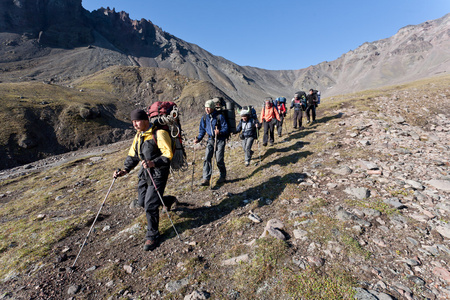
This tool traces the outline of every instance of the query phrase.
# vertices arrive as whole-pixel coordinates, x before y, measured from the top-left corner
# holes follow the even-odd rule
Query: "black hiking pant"
[[[315,108],[316,110],[314,103],[313,105],[309,105],[306,109],[306,114],[308,123],[311,119],[310,116],[310,112],[312,115],[312,121],[315,121],[316,117],[316,112]]]
[[[139,176],[138,189],[138,204],[143,207],[146,213],[147,223],[147,227],[146,240],[156,240],[159,236],[159,206],[162,205],[161,201],[151,179],[148,175],[146,170],[143,170],[142,174]],[[158,172],[162,170],[155,170],[155,168],[151,168],[150,171],[156,186],[161,196],[164,194],[165,187],[168,179],[169,173],[169,168],[160,172]]]
[[[296,129],[297,127],[297,122],[300,129],[302,126],[302,110],[300,109],[298,110],[294,110],[293,115],[293,128]]]
[[[266,146],[268,141],[269,141],[272,146],[274,142],[274,129],[277,120],[275,119],[270,120],[272,121],[266,122],[264,119],[263,122],[264,128],[263,145]]]

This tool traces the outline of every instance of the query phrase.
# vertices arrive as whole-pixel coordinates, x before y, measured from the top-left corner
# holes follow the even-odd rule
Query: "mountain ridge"
[[[83,9],[80,0],[73,0],[58,8],[53,1],[36,1],[41,7],[47,7],[46,16],[59,8],[64,16],[69,11],[75,12],[74,16],[65,20],[66,24],[73,22],[74,26],[63,26],[57,30],[52,23],[46,26],[33,23],[25,28],[34,28],[34,34],[27,39],[21,36],[5,42],[5,25],[0,23],[0,39],[13,47],[4,50],[11,51],[26,42],[37,41],[31,52],[38,53],[35,57],[28,55],[27,63],[36,59],[31,67],[18,59],[9,62],[9,67],[17,67],[17,72],[5,72],[5,62],[8,51],[0,51],[0,67],[4,73],[0,78],[1,81],[35,79],[39,80],[52,78],[56,82],[65,83],[115,64],[135,66],[166,68],[179,71],[183,75],[195,79],[210,81],[239,103],[257,105],[267,96],[276,97],[282,95],[289,97],[298,89],[306,90],[312,87],[321,90],[324,96],[329,96],[377,87],[393,82],[400,83],[419,79],[446,72],[450,69],[450,54],[442,49],[450,48],[449,25],[450,13],[439,19],[401,28],[393,37],[369,43],[365,43],[331,62],[325,62],[299,70],[266,70],[256,67],[240,66],[222,57],[216,56],[196,45],[182,40],[166,32],[148,20],[132,20],[127,13],[103,8],[90,12]],[[69,27],[74,28],[82,28],[75,32],[76,38],[69,42],[64,39]],[[29,6],[33,2],[22,0],[22,8]],[[64,49],[55,50],[54,44],[59,43]],[[75,33],[68,31],[71,37]],[[60,69],[54,66],[60,64]]]

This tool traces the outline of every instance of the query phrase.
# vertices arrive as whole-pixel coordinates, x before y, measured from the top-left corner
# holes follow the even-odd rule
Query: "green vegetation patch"
[[[337,267],[325,273],[323,270],[308,268],[304,271],[296,272],[286,269],[283,272],[283,284],[286,293],[294,299],[321,299],[325,300],[340,299],[353,299],[356,293],[353,288],[356,284],[356,280],[347,272],[338,267]]]
[[[279,266],[288,253],[288,246],[285,241],[272,238],[263,238],[257,240],[254,250],[253,257],[251,261],[247,263],[243,263],[239,266],[234,275],[234,281],[241,292],[245,295],[250,296],[254,294],[260,284],[266,280],[277,276]]]

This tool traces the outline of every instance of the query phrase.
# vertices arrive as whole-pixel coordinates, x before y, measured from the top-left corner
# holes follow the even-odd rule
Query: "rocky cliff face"
[[[0,81],[49,80],[56,82],[69,82],[76,78],[85,76],[113,65],[129,65],[166,68],[179,71],[182,75],[211,82],[240,103],[258,105],[265,96],[277,97],[283,95],[289,98],[296,90],[314,88],[321,90],[324,96],[328,96],[405,82],[447,72],[450,68],[449,52],[445,50],[450,48],[450,14],[440,19],[402,28],[397,34],[390,38],[365,44],[333,61],[298,70],[271,71],[252,67],[242,67],[221,57],[215,56],[194,44],[189,43],[165,32],[148,20],[131,20],[126,13],[103,8],[90,13],[81,8],[81,0],[59,1],[14,0],[0,4],[0,9],[3,15],[0,22]]]
[[[0,4],[0,9],[2,16],[0,19],[0,32],[25,33],[30,37],[38,39],[41,44],[45,45],[63,47],[67,48],[76,46],[80,44],[93,42],[93,38],[89,27],[87,23],[86,15],[87,11],[82,8],[81,4],[81,0],[39,0],[35,1],[29,0],[15,0],[11,1],[2,1]]]

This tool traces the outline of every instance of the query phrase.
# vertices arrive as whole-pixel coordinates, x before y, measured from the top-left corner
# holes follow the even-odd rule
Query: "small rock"
[[[225,266],[236,265],[240,263],[241,262],[245,262],[249,261],[249,256],[248,254],[245,254],[235,257],[222,261],[222,265]]]
[[[93,266],[87,269],[86,270],[85,272],[91,272],[95,270],[96,270],[97,267],[95,266]]]
[[[406,208],[406,206],[400,202],[398,198],[394,197],[392,198],[384,199],[383,202],[392,206],[396,208],[397,209],[401,209]]]
[[[347,166],[344,166],[344,167],[337,169],[333,169],[332,172],[338,175],[343,175],[341,176],[350,175],[353,171],[353,170]]]
[[[129,265],[124,265],[123,268],[128,274],[132,274],[133,270],[133,267]]]
[[[250,211],[248,217],[250,220],[256,223],[261,223],[262,221],[262,220],[259,216],[254,213]]]
[[[114,286],[114,282],[115,281],[111,280],[109,281],[105,284],[107,288],[108,287],[113,287]]]
[[[282,231],[277,228],[272,227],[268,227],[263,234],[262,237],[266,236],[266,232],[270,234],[273,237],[280,240],[286,240],[286,236],[284,235]]]
[[[405,119],[401,116],[393,116],[392,115],[391,120],[394,122],[398,124],[400,124],[405,123]]]
[[[404,261],[406,262],[405,263],[410,266],[416,266],[420,265],[420,262],[416,260],[412,259],[408,259]]]
[[[73,295],[79,292],[81,288],[79,285],[73,285],[69,287],[67,293],[69,295]]]
[[[439,267],[436,267],[432,270],[435,275],[442,280],[447,282],[448,285],[450,282],[450,272],[447,270],[443,268]]]
[[[307,238],[307,236],[308,232],[304,230],[298,229],[294,230],[293,232],[295,239],[306,240]]]
[[[450,191],[450,180],[435,180],[437,179],[433,180],[426,181],[426,184],[428,184],[437,189],[439,189],[445,191]]]
[[[422,287],[425,286],[426,282],[422,278],[415,276],[409,276],[408,279],[413,282],[416,286]]]
[[[380,170],[368,170],[367,173],[369,175],[381,175],[384,173]]]
[[[184,299],[185,300],[203,300],[208,299],[210,298],[210,294],[204,291],[195,291],[190,294],[185,296]]]
[[[359,161],[358,164],[360,167],[368,170],[376,170],[380,168],[374,163],[367,161]]]
[[[443,236],[448,239],[450,239],[450,226],[437,226],[436,228],[436,232],[437,231]]]
[[[188,285],[189,284],[190,276],[187,277],[176,281],[168,282],[165,287],[168,292],[173,293]]]
[[[45,214],[39,214],[38,216],[37,214],[36,220],[39,221],[43,220],[46,216]]]
[[[312,256],[308,256],[307,259],[308,263],[313,266],[320,267],[324,265],[325,261],[323,258],[320,258]]]
[[[378,300],[378,298],[370,293],[366,290],[361,288],[354,288],[356,292],[354,299],[361,300]]]
[[[359,188],[348,188],[344,190],[346,193],[355,197],[358,199],[362,200],[370,197],[370,192],[367,188],[361,187],[357,187]]]

